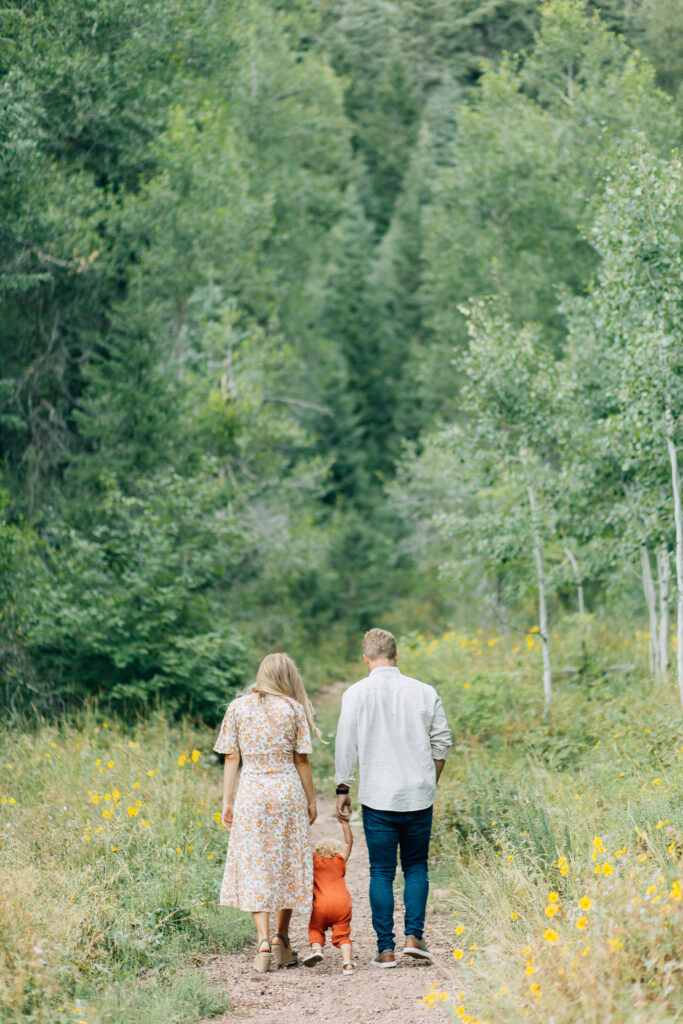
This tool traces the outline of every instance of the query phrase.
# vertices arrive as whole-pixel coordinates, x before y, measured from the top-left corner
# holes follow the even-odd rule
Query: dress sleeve
[[[305,712],[302,706],[297,704],[296,711],[296,729],[295,752],[299,754],[311,754],[313,749],[312,746],[310,730]]]
[[[239,744],[238,740],[236,719],[234,703],[230,703],[225,715],[215,744],[213,750],[218,753],[227,753],[233,751],[239,752]]]

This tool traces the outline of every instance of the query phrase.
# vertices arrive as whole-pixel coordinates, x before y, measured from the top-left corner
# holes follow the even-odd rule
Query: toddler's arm
[[[344,835],[345,844],[342,850],[342,855],[345,861],[348,861],[352,850],[353,842],[353,835],[349,823],[342,819],[341,823]]]

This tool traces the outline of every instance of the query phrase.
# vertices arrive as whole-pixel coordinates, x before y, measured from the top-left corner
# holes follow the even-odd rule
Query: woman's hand
[[[221,817],[223,825],[226,829],[230,829],[233,821],[233,802],[228,803],[224,803]]]
[[[314,802],[308,804],[308,812],[309,824],[313,824],[317,817],[317,808],[315,800]]]

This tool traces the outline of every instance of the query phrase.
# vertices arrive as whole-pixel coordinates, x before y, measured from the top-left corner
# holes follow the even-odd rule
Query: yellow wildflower
[[[579,907],[583,910],[589,910],[591,906],[591,901],[590,897],[585,896],[580,899],[579,903]]]
[[[603,863],[601,870],[602,874],[608,876],[613,873],[613,869],[609,863]]]
[[[558,935],[553,929],[547,928],[544,933],[544,938],[548,943],[552,943],[558,941]]]
[[[462,959],[463,955],[463,950],[461,949],[457,949],[453,952],[453,956],[455,960],[459,960]]]
[[[585,916],[581,916],[576,922],[576,927],[580,930],[584,930],[586,925],[587,920]]]

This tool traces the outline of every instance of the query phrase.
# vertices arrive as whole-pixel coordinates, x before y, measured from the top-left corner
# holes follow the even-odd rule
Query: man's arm
[[[447,753],[452,744],[452,739],[441,700],[437,694],[434,709],[434,713],[430,730],[430,740],[432,756],[435,765],[436,781],[438,781],[443,770]]]
[[[351,801],[349,793],[350,786],[353,781],[357,764],[357,735],[355,711],[352,700],[346,693],[342,698],[342,705],[336,733],[335,750],[335,781],[337,789],[341,791],[337,793],[337,816],[339,821],[343,823],[349,821],[351,813]]]

